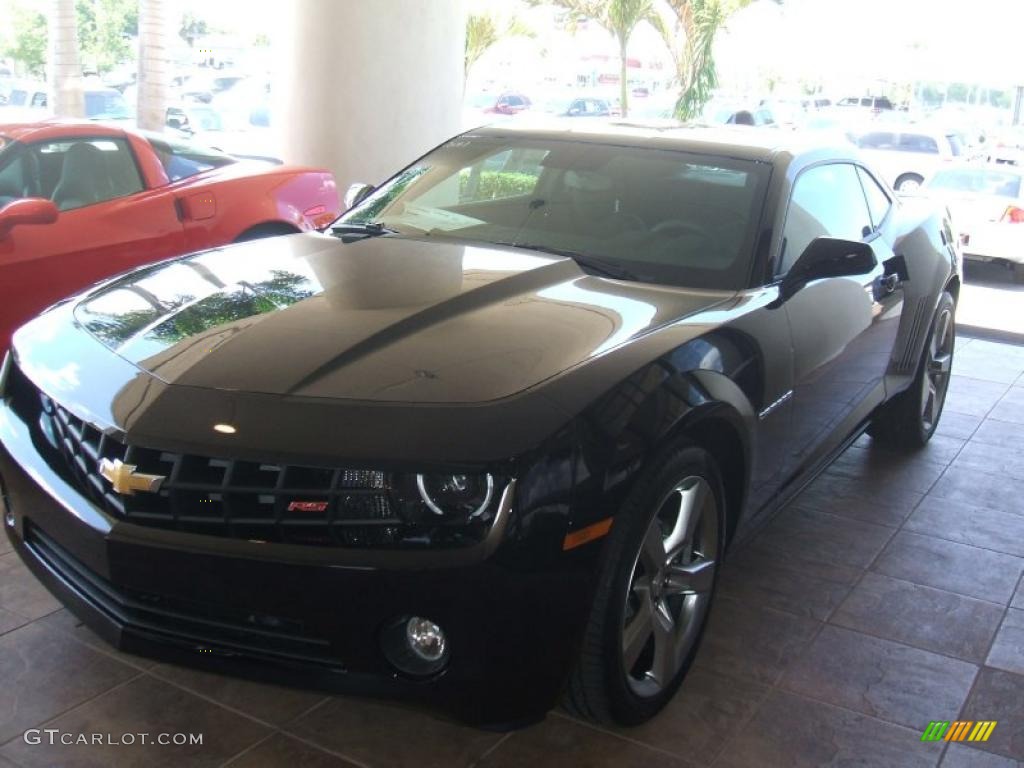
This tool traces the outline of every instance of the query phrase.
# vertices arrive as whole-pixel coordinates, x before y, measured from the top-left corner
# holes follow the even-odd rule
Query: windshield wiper
[[[365,237],[375,237],[383,235],[400,234],[397,230],[390,228],[379,222],[361,223],[343,223],[333,226],[330,230],[332,235],[340,237],[350,236],[354,236],[358,238]]]
[[[498,241],[493,244],[537,251],[544,253],[570,258],[586,270],[609,278],[633,281],[641,280],[636,274],[614,263],[573,251],[540,244],[513,242],[504,242]]]

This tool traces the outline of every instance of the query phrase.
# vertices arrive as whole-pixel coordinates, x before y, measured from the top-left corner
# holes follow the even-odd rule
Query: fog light
[[[429,676],[443,669],[447,662],[449,650],[446,634],[438,624],[426,618],[413,616],[401,618],[390,625],[382,634],[382,647],[389,662],[402,672],[417,677]]]
[[[436,624],[426,619],[419,617],[412,617],[406,624],[406,635],[409,646],[419,657],[428,662],[435,662],[440,660],[444,657],[446,650],[446,640],[443,630]]]

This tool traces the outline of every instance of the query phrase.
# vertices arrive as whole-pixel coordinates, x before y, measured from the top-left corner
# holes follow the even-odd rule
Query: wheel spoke
[[[941,353],[931,357],[928,364],[928,373],[935,375],[936,374],[945,375],[950,372],[952,364],[952,355],[949,352]]]
[[[644,594],[639,611],[625,627],[623,634],[623,655],[624,667],[627,673],[633,668],[644,649],[651,635],[654,631],[654,610],[649,594]]]
[[[661,686],[667,685],[676,671],[676,626],[664,603],[660,602],[654,609],[653,614],[654,656],[651,671],[647,674]]]
[[[672,565],[668,570],[668,578],[664,590],[665,594],[693,594],[709,592],[713,584],[715,569],[715,561],[706,559],[699,559],[692,563],[684,565]]]
[[[679,506],[672,530],[665,539],[663,547],[667,555],[666,563],[675,558],[686,544],[691,542],[704,503],[706,490],[703,482],[698,481],[687,489],[677,488],[679,496]]]
[[[926,382],[925,401],[923,409],[923,419],[929,425],[933,423],[935,412],[936,388],[930,377],[926,377]]]
[[[659,523],[657,518],[649,528],[642,545],[640,556],[640,561],[643,565],[646,572],[652,576],[663,568],[666,560],[666,555]]]

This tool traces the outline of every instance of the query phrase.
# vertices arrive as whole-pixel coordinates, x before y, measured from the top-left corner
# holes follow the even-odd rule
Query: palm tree
[[[85,112],[82,72],[79,54],[75,0],[51,0],[48,24],[49,52],[48,50],[49,89],[52,95],[52,106],[55,114],[60,116],[83,117]]]
[[[533,37],[533,32],[516,17],[503,19],[492,13],[470,13],[467,18],[465,40],[464,85],[473,66],[488,50],[503,39],[516,36]]]
[[[672,56],[676,71],[676,78],[680,93],[675,108],[675,116],[682,120],[691,119],[699,115],[717,83],[717,73],[713,53],[714,40],[719,30],[723,28],[729,16],[737,10],[749,4],[752,0],[663,0],[668,12],[668,19],[657,26]]]
[[[548,4],[564,8],[569,11],[571,23],[576,24],[586,19],[592,20],[612,35],[618,43],[620,59],[620,90],[621,112],[623,117],[628,115],[627,51],[630,38],[638,25],[645,21],[660,29],[663,23],[655,8],[655,0],[548,0]]]
[[[140,128],[158,130],[163,129],[170,85],[170,65],[168,47],[171,38],[170,19],[163,0],[139,0],[139,58],[137,123]]]

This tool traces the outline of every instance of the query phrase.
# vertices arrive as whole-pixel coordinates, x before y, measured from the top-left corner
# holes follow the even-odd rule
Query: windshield
[[[338,220],[339,224],[378,224],[401,235],[521,246],[560,251],[610,262],[645,281],[695,287],[742,288],[748,274],[755,229],[770,169],[766,164],[679,151],[564,140],[463,136],[448,142],[403,171]]]
[[[1012,198],[1019,198],[1021,190],[1021,176],[1015,173],[995,170],[969,169],[943,170],[935,174],[930,184],[931,188],[936,189]]]
[[[166,136],[143,132],[154,149],[164,168],[170,181],[174,182],[202,172],[234,163],[235,159],[215,149],[198,146],[187,142],[170,139]]]

